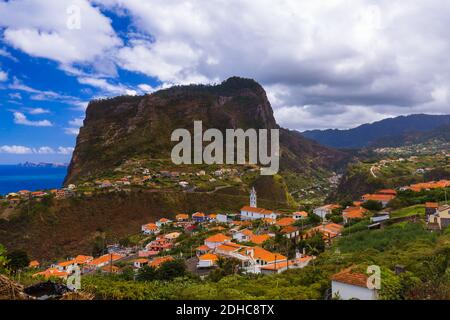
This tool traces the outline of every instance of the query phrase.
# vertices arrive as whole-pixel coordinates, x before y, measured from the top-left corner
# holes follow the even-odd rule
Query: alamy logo
[[[186,129],[178,129],[173,132],[171,138],[171,142],[180,142],[173,148],[171,157],[173,164],[250,164],[261,165],[261,175],[273,175],[278,174],[280,153],[279,146],[279,129],[273,129],[269,130],[265,129],[249,129],[245,131],[242,129],[227,129],[224,137],[222,132],[217,129],[209,129],[203,132],[203,125],[202,121],[194,121],[194,127],[193,148],[192,145],[192,134]],[[204,142],[211,142],[203,148]],[[270,147],[268,142],[270,135]]]

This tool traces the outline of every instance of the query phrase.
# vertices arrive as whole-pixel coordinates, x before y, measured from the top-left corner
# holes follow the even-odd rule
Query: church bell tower
[[[253,187],[250,194],[250,207],[257,208],[257,196],[255,188]]]

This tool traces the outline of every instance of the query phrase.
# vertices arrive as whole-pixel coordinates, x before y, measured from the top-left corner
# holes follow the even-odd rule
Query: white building
[[[252,220],[263,219],[267,218],[276,220],[278,216],[278,214],[272,211],[257,207],[257,196],[256,191],[253,187],[250,194],[250,205],[248,206],[244,206],[241,210],[241,219],[244,220]]]
[[[351,269],[346,269],[332,276],[332,298],[338,298],[342,300],[378,300],[378,294],[376,289],[370,289],[367,284],[368,282],[368,276],[364,274],[360,273],[355,273],[351,272]]]
[[[340,207],[341,206],[333,204],[329,204],[321,207],[319,207],[313,210],[313,213],[318,216],[322,218],[324,220],[326,219],[326,215],[331,214],[332,214],[333,210]]]

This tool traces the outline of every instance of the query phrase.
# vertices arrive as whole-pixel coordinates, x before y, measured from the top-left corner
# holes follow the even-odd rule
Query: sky
[[[218,83],[232,76],[253,78],[265,87],[279,125],[299,130],[335,128],[344,129],[390,117],[417,113],[448,114],[450,89],[450,29],[448,25],[450,1],[426,0],[283,0],[279,1],[257,0],[198,1],[136,0],[0,0],[0,164],[29,161],[69,162],[78,134],[89,100],[122,95],[140,95],[177,84]]]

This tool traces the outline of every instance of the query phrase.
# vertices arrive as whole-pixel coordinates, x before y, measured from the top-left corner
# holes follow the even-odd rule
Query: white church
[[[250,195],[250,205],[248,206],[244,206],[241,210],[241,219],[244,220],[252,220],[263,219],[267,218],[276,220],[278,216],[278,214],[272,211],[257,207],[257,194],[255,188],[252,188]]]

